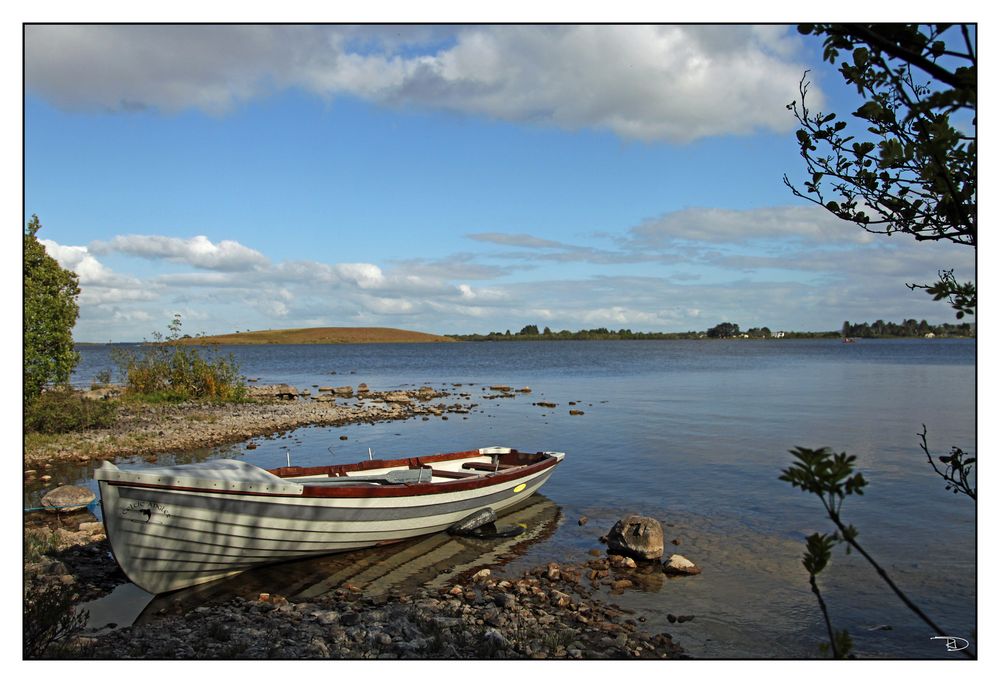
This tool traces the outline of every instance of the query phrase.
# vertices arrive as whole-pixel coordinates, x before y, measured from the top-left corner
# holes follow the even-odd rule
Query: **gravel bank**
[[[668,634],[643,634],[638,621],[625,612],[598,599],[580,578],[582,568],[565,566],[553,573],[554,563],[512,580],[492,578],[488,569],[434,593],[423,589],[410,595],[366,596],[358,590],[342,587],[326,598],[294,604],[281,597],[264,594],[257,600],[236,599],[219,606],[197,608],[183,616],[167,616],[145,625],[120,629],[104,636],[78,639],[84,656],[107,659],[231,659],[621,659],[625,658],[666,659],[681,657],[683,651]]]
[[[367,392],[364,398],[335,399],[331,396],[322,396],[323,400],[304,399],[282,400],[259,399],[251,402],[219,405],[204,403],[141,405],[121,403],[114,427],[41,438],[26,438],[24,458],[25,468],[30,471],[43,464],[58,461],[86,462],[90,460],[187,450],[221,445],[307,426],[326,426],[408,419],[419,416],[440,418],[447,413],[467,413],[476,405],[464,399],[458,402],[447,402],[448,392],[424,387],[413,391]]]
[[[163,610],[150,621],[96,635],[76,635],[49,653],[59,658],[140,659],[600,659],[670,659],[686,656],[669,634],[644,632],[643,620],[602,599],[664,577],[656,562],[639,566],[617,555],[602,556],[595,551],[592,559],[580,564],[548,564],[515,576],[494,575],[489,568],[455,575],[439,589],[421,588],[408,592],[395,588],[387,594],[366,595],[365,590],[348,583],[323,596],[293,603],[278,595],[262,594],[256,599],[238,598],[175,615]],[[44,586],[67,594],[74,605],[105,595],[127,580],[112,559],[102,526],[86,511],[68,514],[35,513],[26,520],[26,548],[44,540],[50,544],[45,554],[24,565],[26,598]]]

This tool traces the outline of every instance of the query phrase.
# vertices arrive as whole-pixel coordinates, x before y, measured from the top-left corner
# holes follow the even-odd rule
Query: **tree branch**
[[[896,43],[883,37],[863,24],[844,24],[845,28],[851,33],[870,45],[923,70],[936,79],[954,88],[963,88],[969,85],[951,72],[932,61],[917,53],[902,47]]]

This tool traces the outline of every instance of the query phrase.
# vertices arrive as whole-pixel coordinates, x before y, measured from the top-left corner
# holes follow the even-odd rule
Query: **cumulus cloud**
[[[214,244],[206,237],[201,235],[186,239],[154,235],[124,235],[115,237],[109,241],[96,241],[90,244],[90,250],[99,254],[118,252],[148,259],[164,259],[169,261],[188,264],[195,267],[209,270],[232,271],[241,271],[250,270],[266,265],[268,261],[264,255],[235,241],[223,240]]]
[[[158,295],[148,287],[143,287],[141,281],[136,278],[117,274],[103,264],[84,246],[62,245],[47,238],[38,240],[45,248],[47,253],[58,262],[60,266],[77,274],[81,288],[80,303],[84,305],[94,305],[153,300]]]
[[[343,263],[332,266],[333,270],[340,279],[344,281],[353,283],[363,289],[373,289],[378,288],[384,284],[386,279],[381,268],[376,265],[368,263]]]
[[[115,279],[111,271],[98,261],[89,251],[87,247],[83,246],[62,245],[52,240],[40,238],[39,242],[45,247],[46,253],[57,261],[61,267],[74,271],[79,277],[81,284],[106,284]]]
[[[486,26],[443,28],[399,27],[387,32],[376,27],[316,26],[28,26],[25,35],[25,70],[28,89],[63,108],[108,110],[155,109],[169,112],[194,108],[220,115],[243,102],[295,87],[326,97],[349,95],[386,105],[413,105],[522,123],[552,125],[569,129],[602,128],[625,138],[685,142],[709,136],[750,133],[757,130],[788,131],[793,124],[783,106],[793,99],[805,65],[796,60],[798,39],[787,26],[602,25],[598,26]],[[813,106],[822,106],[822,93],[813,90]]]

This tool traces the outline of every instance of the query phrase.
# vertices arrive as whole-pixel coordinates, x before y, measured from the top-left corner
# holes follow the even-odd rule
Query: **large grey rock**
[[[69,485],[64,485],[56,488],[46,494],[41,500],[42,506],[53,512],[69,512],[85,508],[95,499],[95,495],[89,488]]]
[[[608,534],[607,539],[609,549],[623,555],[642,560],[656,560],[663,556],[664,548],[664,538],[661,524],[654,518],[638,515],[629,515],[616,523]]]

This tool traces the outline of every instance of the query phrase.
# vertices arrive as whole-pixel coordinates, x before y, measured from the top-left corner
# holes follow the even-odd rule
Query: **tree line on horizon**
[[[844,322],[841,329],[842,336],[847,337],[872,338],[887,337],[922,337],[932,334],[936,336],[964,337],[973,336],[974,332],[973,327],[970,323],[966,322],[958,324],[945,323],[938,325],[931,325],[926,320],[904,319],[901,324],[890,322],[885,322],[880,319],[872,323],[865,322],[852,324],[848,321]]]
[[[492,331],[486,334],[455,334],[447,336],[460,341],[535,341],[558,340],[640,340],[715,339],[743,338],[756,339],[787,338],[825,338],[850,337],[869,338],[892,337],[923,337],[929,334],[948,337],[970,337],[975,335],[974,326],[969,323],[932,325],[925,320],[906,319],[899,324],[878,319],[873,323],[851,323],[846,320],[839,331],[782,331],[774,333],[766,326],[750,328],[743,332],[737,323],[724,322],[702,331],[670,332],[636,332],[626,328],[615,330],[603,327],[573,331],[567,330],[554,331],[546,326],[540,332],[537,325],[530,324],[513,333],[509,328],[504,332]]]

